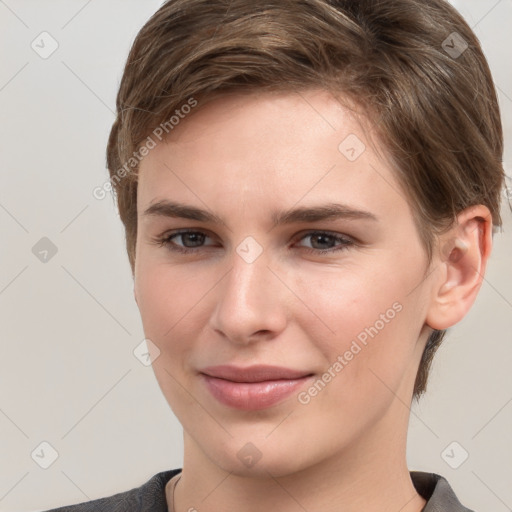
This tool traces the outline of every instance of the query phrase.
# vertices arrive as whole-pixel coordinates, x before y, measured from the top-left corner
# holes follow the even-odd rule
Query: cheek
[[[298,280],[299,295],[315,314],[313,317],[303,306],[302,313],[295,315],[301,323],[300,328],[322,354],[326,365],[324,378],[333,384],[325,387],[330,389],[324,397],[340,404],[361,404],[390,399],[390,389],[397,390],[404,375],[409,370],[421,324],[421,312],[417,305],[417,296],[409,293],[421,279],[420,273],[421,265],[411,266],[414,271],[403,271],[404,262],[397,257],[384,261],[374,260],[366,265],[332,269],[331,275],[303,272]]]
[[[195,338],[194,326],[201,327],[192,316],[200,310],[198,302],[207,289],[204,282],[195,284],[189,274],[185,275],[181,269],[164,264],[153,262],[147,264],[140,259],[135,281],[139,308],[145,336],[158,348],[152,348],[152,368],[163,394],[174,413],[181,420],[188,415],[200,415],[200,411],[196,411],[197,403],[190,394],[185,391],[188,387],[186,381],[184,364],[188,358],[187,352],[193,349],[193,344],[189,341]]]
[[[332,339],[334,348],[343,340],[356,337],[361,333],[360,339],[364,340],[364,330],[377,322],[377,326],[380,331],[398,316],[397,311],[401,307],[395,303],[402,303],[407,288],[406,283],[411,278],[402,275],[393,277],[394,272],[375,258],[372,262],[369,257],[364,264],[347,263],[325,269],[311,267],[302,269],[296,275],[295,284],[298,297],[302,300],[297,302],[297,309],[295,313],[299,319],[303,318],[303,327],[305,331],[311,331],[312,319],[317,333],[326,334],[326,340]],[[381,321],[381,316],[386,314],[385,318]],[[323,330],[317,330],[322,324]],[[387,269],[384,273],[382,267]]]
[[[207,291],[208,287],[203,280],[194,279],[194,274],[184,268],[174,267],[160,263],[148,261],[147,265],[143,263],[139,266],[136,278],[136,286],[139,308],[147,337],[153,335],[156,340],[164,341],[172,338],[175,331],[179,330],[181,322],[187,322],[187,317],[198,304],[202,295]]]

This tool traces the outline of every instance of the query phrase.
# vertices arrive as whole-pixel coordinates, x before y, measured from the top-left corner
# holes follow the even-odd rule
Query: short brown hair
[[[148,21],[137,35],[128,57],[117,97],[117,117],[112,127],[107,148],[107,163],[126,235],[126,246],[133,273],[137,232],[137,160],[132,158],[158,125],[171,129],[168,120],[191,98],[203,104],[221,94],[254,90],[289,91],[322,88],[341,94],[360,105],[375,127],[394,164],[397,177],[409,201],[430,262],[435,236],[451,225],[460,211],[472,205],[483,204],[489,208],[494,226],[501,226],[500,197],[504,179],[502,163],[503,135],[496,92],[488,65],[476,36],[458,12],[444,0],[168,0]],[[434,330],[427,341],[414,386],[416,400],[425,390],[432,359],[446,332]]]

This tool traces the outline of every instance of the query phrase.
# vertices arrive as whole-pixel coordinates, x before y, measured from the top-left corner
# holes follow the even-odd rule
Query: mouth
[[[244,368],[225,365],[205,368],[200,372],[201,378],[211,395],[224,405],[234,408],[247,411],[264,409],[279,403],[296,391],[313,377],[313,373],[274,366],[258,365]]]

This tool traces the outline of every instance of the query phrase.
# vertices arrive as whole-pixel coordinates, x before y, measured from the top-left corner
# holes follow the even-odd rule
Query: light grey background
[[[106,182],[105,145],[114,116],[115,96],[127,54],[136,33],[163,2],[153,0],[0,0],[0,158],[0,511],[36,511],[111,495],[141,485],[157,472],[182,466],[182,429],[166,402],[150,368],[143,365],[132,353],[144,338],[124,244],[124,233],[111,196],[97,201],[91,191]],[[410,469],[437,472],[447,477],[462,502],[477,510],[508,511],[512,506],[512,387],[511,383],[512,351],[512,215],[506,203],[503,208],[504,232],[496,234],[494,251],[479,298],[468,316],[451,331],[436,357],[427,395],[412,410],[409,437],[408,460]],[[512,176],[512,0],[462,0],[454,2],[478,34],[489,60],[499,93],[506,135],[505,167]],[[45,60],[30,46],[46,30],[60,46]],[[44,264],[31,250],[43,236],[49,238],[59,251]],[[47,442],[58,452],[58,458],[45,470],[39,464],[51,451],[40,443]],[[457,470],[447,464],[462,461],[463,449],[470,455]]]

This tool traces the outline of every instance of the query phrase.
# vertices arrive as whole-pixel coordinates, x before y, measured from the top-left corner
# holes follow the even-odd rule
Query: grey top
[[[141,486],[111,496],[77,504],[48,510],[43,512],[173,512],[172,503],[168,505],[166,500],[165,487],[169,480],[181,473],[181,469],[168,470],[158,473]],[[437,474],[417,471],[411,471],[410,473],[413,484],[418,492],[427,502],[422,512],[474,512],[460,503],[451,487],[445,478]]]

